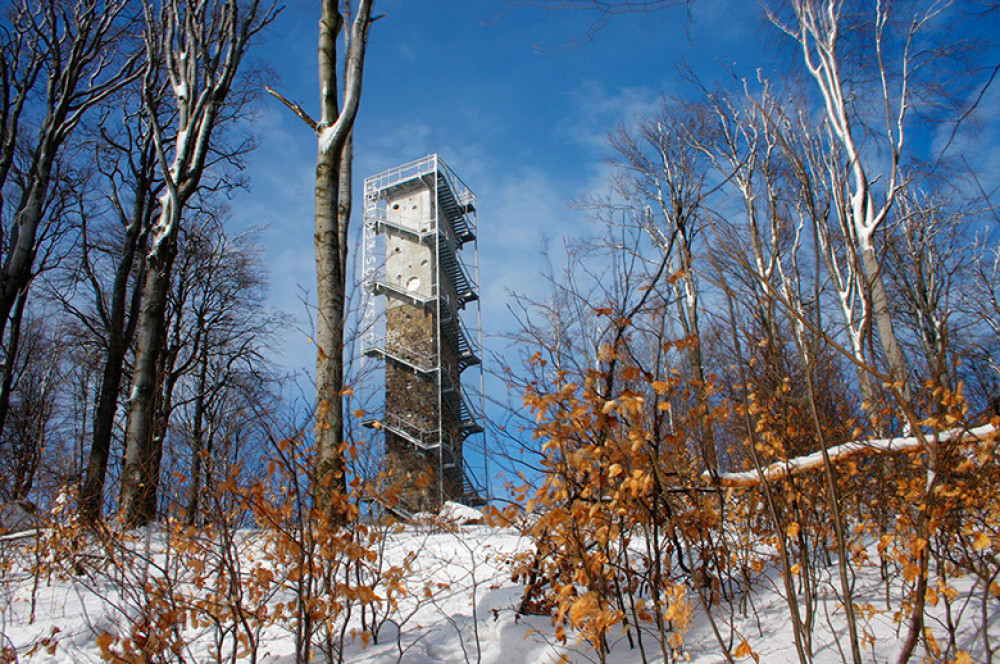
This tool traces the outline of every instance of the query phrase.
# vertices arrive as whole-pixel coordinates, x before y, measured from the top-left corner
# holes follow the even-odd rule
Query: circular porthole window
[[[409,279],[406,284],[406,289],[411,292],[417,291],[420,288],[421,284],[419,277],[414,276]]]

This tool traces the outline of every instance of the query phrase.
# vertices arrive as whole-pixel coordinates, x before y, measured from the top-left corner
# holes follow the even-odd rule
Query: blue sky
[[[356,195],[354,230],[361,228],[361,182],[366,175],[436,152],[477,192],[479,215],[480,287],[487,350],[500,351],[514,322],[507,312],[510,292],[543,294],[541,245],[546,237],[557,254],[564,237],[586,236],[596,229],[586,212],[572,209],[571,201],[608,189],[607,134],[620,122],[630,122],[664,98],[691,92],[676,68],[683,61],[708,85],[756,75],[780,76],[794,59],[794,48],[764,18],[757,3],[738,0],[699,0],[688,15],[685,8],[615,17],[588,42],[566,48],[566,44],[587,34],[593,13],[508,7],[502,0],[376,0],[376,13],[386,15],[372,26],[361,109],[355,132]],[[315,360],[306,301],[313,302],[312,192],[316,142],[310,130],[275,100],[264,98],[253,122],[262,146],[247,160],[250,189],[233,200],[234,218],[239,225],[262,226],[270,266],[271,302],[294,318],[275,351],[281,365],[311,375]],[[293,0],[266,33],[254,56],[275,71],[270,84],[311,112],[316,106],[316,37],[318,9],[315,3]],[[987,188],[1000,184],[1000,157],[998,127],[1000,92],[997,84],[949,148],[964,153],[983,174]],[[940,150],[948,130],[923,135],[924,142]],[[979,26],[995,42],[997,12]],[[997,60],[996,45],[983,58]]]
[[[506,313],[508,291],[533,292],[539,284],[541,238],[548,237],[557,248],[563,236],[587,235],[591,222],[585,213],[571,209],[571,201],[606,187],[606,135],[616,124],[653,108],[661,97],[679,91],[675,65],[686,59],[705,77],[728,76],[724,69],[739,62],[747,74],[753,72],[763,27],[753,4],[729,0],[695,3],[690,23],[684,9],[618,16],[588,42],[569,48],[566,44],[586,34],[594,14],[509,7],[500,0],[452,1],[376,0],[376,13],[386,15],[372,26],[362,105],[355,135],[357,179],[436,151],[478,193],[479,207],[482,300],[486,335],[501,334],[513,326]],[[278,358],[286,367],[310,369],[314,361],[303,297],[313,300],[312,195],[315,140],[304,124],[269,97],[260,103],[254,125],[262,146],[249,158],[246,174],[252,187],[232,202],[237,223],[265,227],[273,303],[300,321],[283,338]],[[319,11],[314,3],[292,0],[267,33],[255,56],[274,70],[273,86],[308,109],[316,108],[316,29]],[[360,203],[354,225],[360,227]]]

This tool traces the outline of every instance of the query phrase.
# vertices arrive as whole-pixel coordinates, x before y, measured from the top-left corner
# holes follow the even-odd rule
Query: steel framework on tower
[[[384,401],[378,412],[369,414],[364,424],[385,432],[385,468],[406,510],[433,508],[448,500],[482,505],[489,495],[467,458],[476,436],[483,480],[487,475],[483,422],[483,377],[480,353],[482,345],[481,312],[478,290],[477,202],[473,191],[435,154],[366,178],[362,257],[366,298],[361,345],[363,356],[380,361],[385,370]],[[420,475],[431,478],[431,483],[418,479]]]

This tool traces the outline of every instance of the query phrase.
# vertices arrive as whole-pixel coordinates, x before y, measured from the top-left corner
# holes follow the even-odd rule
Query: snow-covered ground
[[[390,565],[409,559],[411,567],[405,581],[406,593],[381,627],[376,643],[348,635],[345,661],[371,664],[392,662],[491,663],[501,664],[598,661],[591,647],[571,638],[558,644],[550,617],[520,616],[515,612],[523,586],[511,580],[510,561],[516,553],[530,551],[530,543],[512,530],[474,524],[444,529],[424,525],[407,527],[388,534],[384,556]],[[34,551],[29,538],[0,541],[0,554],[6,573],[0,588],[0,628],[3,646],[16,650],[17,662],[37,663],[72,662],[79,664],[102,661],[98,635],[126,636],[144,596],[134,586],[142,574],[151,579],[170,563],[163,556],[163,533],[155,532],[134,542],[141,559],[152,563],[145,570],[125,569],[108,559],[83,556],[77,570],[57,568],[38,576],[27,573],[28,566],[46,563],[48,551]],[[788,611],[778,574],[764,570],[744,607],[724,604],[712,610],[716,622],[733,652],[745,638],[761,663],[797,662]],[[899,629],[886,602],[877,564],[862,567],[856,581],[859,604],[871,606],[860,619],[865,635],[865,662],[889,661],[895,650]],[[850,661],[842,609],[836,597],[837,578],[832,568],[817,592],[812,648],[815,663]],[[972,582],[960,579],[951,584],[969,601],[952,606],[952,621],[966,625],[964,639],[975,662],[982,653],[983,634],[974,631],[986,615],[992,642],[1000,641],[1000,599],[968,592]],[[689,661],[704,664],[726,661],[705,614],[697,609],[684,642]],[[259,636],[258,662],[289,664],[295,661],[292,621],[286,620],[264,627]],[[184,645],[177,661],[210,662],[218,659],[213,645],[220,632],[218,626],[189,624],[182,631]],[[628,639],[617,630],[612,634],[610,663],[642,662],[638,649],[629,648]],[[261,551],[253,531],[241,531],[244,570],[252,570]],[[929,607],[932,630],[945,618],[941,604]],[[658,661],[652,636],[644,641],[649,661]],[[271,606],[288,597],[277,591],[261,601]],[[919,649],[912,661],[920,661],[925,653]],[[737,660],[754,661],[753,654]]]

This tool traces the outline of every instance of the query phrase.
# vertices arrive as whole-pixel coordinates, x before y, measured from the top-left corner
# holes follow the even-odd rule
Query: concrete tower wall
[[[468,423],[477,417],[461,399],[462,370],[477,361],[459,315],[466,300],[475,300],[474,285],[457,262],[462,243],[474,238],[474,207],[465,204],[474,200],[467,188],[452,189],[451,172],[434,155],[366,179],[365,263],[372,292],[385,297],[385,335],[374,340],[364,353],[385,360],[385,412],[380,423],[385,435],[385,468],[404,509],[434,509],[443,500],[470,500],[477,494],[467,493],[463,451],[465,436],[483,430]],[[458,224],[463,234],[460,242],[454,224]]]
[[[419,241],[414,234],[392,230],[388,232],[386,244],[386,276],[389,283],[423,298],[435,297],[433,279],[436,272],[436,258],[431,244]],[[426,233],[434,227],[431,193],[427,186],[414,191],[392,194],[388,195],[386,216],[389,222],[417,233]]]

